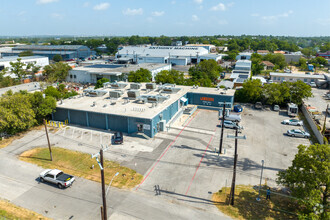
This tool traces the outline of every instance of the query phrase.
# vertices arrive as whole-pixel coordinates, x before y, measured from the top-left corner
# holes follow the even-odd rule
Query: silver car
[[[310,136],[310,134],[306,132],[299,129],[291,129],[293,130],[288,130],[287,133],[288,136],[294,137],[298,137],[309,138]]]
[[[224,127],[226,128],[230,128],[237,129],[235,128],[239,129],[243,129],[243,127],[238,125],[236,125],[238,124],[232,121],[226,120],[224,122]]]
[[[303,121],[296,119],[289,119],[282,121],[282,124],[289,125],[302,126],[303,125]]]

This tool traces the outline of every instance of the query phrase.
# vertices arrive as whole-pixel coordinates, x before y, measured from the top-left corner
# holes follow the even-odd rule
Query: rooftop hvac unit
[[[148,89],[152,90],[156,89],[156,83],[146,83],[146,89]]]
[[[166,93],[176,93],[180,91],[181,89],[182,88],[170,87],[164,87],[162,91]]]
[[[155,95],[151,95],[147,97],[147,101],[150,103],[161,103],[168,99],[170,97],[166,96]]]
[[[138,90],[130,90],[128,91],[127,92],[128,98],[135,99],[140,96],[140,91]]]
[[[104,95],[108,92],[107,91],[101,90],[94,90],[90,89],[86,89],[84,90],[83,91],[83,92],[92,97],[99,97]]]
[[[113,82],[115,83],[111,83],[111,88],[123,89],[124,88],[127,86],[127,83],[123,83],[119,82],[120,83],[116,82]]]
[[[109,97],[112,98],[119,98],[123,95],[123,91],[119,90],[113,90],[115,91],[110,91],[109,93]]]
[[[103,83],[103,88],[106,88],[110,86],[110,82],[107,82]]]
[[[141,89],[142,85],[139,83],[131,83],[130,85],[130,89],[136,90]]]

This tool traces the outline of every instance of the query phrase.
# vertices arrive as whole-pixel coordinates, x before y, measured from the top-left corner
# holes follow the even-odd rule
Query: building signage
[[[198,47],[181,47],[177,46],[173,47],[169,46],[152,46],[148,48],[151,49],[160,49],[175,50],[198,50]]]
[[[150,125],[148,124],[143,124],[143,129],[146,130],[150,130]]]
[[[214,98],[204,97],[200,97],[200,100],[203,101],[208,101],[213,102],[214,100]]]

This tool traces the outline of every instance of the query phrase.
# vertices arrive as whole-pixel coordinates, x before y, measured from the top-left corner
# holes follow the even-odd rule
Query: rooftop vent
[[[84,90],[83,91],[83,92],[92,97],[99,97],[104,95],[108,92],[103,90],[102,90],[86,89]]]
[[[109,94],[110,98],[119,98],[124,94],[123,91],[119,90],[113,90],[115,91],[110,91]]]
[[[137,90],[137,89],[141,89],[142,85],[139,83],[131,83],[130,85],[130,89]]]
[[[182,88],[168,87],[163,87],[163,88],[162,92],[167,93],[176,93],[180,91],[181,89]]]
[[[152,90],[156,89],[156,83],[146,83],[146,89],[148,89]]]
[[[111,88],[123,89],[124,88],[128,85],[127,83],[117,82],[113,82],[115,83],[111,83]]]
[[[135,99],[140,96],[140,91],[138,90],[131,90],[127,91],[128,98],[133,99]]]

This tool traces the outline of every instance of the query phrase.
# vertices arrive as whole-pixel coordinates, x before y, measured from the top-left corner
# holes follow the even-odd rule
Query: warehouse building
[[[137,65],[129,64],[125,64],[121,65],[117,64],[98,64],[78,67],[73,69],[69,71],[69,74],[65,81],[71,82],[82,83],[96,83],[98,79],[106,78],[110,80],[110,82],[119,81],[125,78],[128,73],[132,71],[136,71],[142,68],[149,70],[152,74],[153,80],[158,73],[163,70],[170,70],[171,66],[167,64],[142,63]]]
[[[30,64],[34,64],[36,66],[45,67],[43,66],[49,65],[49,61],[48,57],[38,56],[31,56],[21,57],[15,56],[12,56],[8,57],[0,58],[0,71],[6,68],[10,68],[11,67],[10,62],[17,62],[17,59],[21,59],[21,62],[25,64],[26,65]]]
[[[12,47],[12,51],[8,52],[4,52],[3,51],[2,56],[18,56],[21,52],[30,51],[35,55],[42,56],[47,56],[51,61],[56,54],[61,55],[63,60],[68,60],[80,58],[86,58],[92,55],[95,55],[95,52],[90,50],[87,46],[79,45],[21,45],[13,48]]]
[[[184,106],[189,104],[201,106],[205,108],[219,109],[226,101],[226,108],[231,109],[234,101],[234,90],[225,90],[214,88],[209,88],[185,86],[178,86],[171,84],[157,85],[153,83],[142,84],[134,83],[114,82],[116,83],[108,83],[104,84],[104,88],[95,90],[91,89],[84,90],[84,94],[76,97],[58,102],[56,110],[52,115],[53,120],[60,121],[68,120],[69,123],[106,130],[119,131],[131,134],[138,133],[143,134],[149,137],[154,137],[159,131],[166,131],[168,126],[183,114]]]
[[[161,63],[178,65],[182,65],[195,64],[200,62],[204,60],[208,60],[212,59],[218,62],[222,59],[222,54],[209,54],[209,50],[203,47],[190,46],[126,46],[120,48],[116,54],[116,58],[119,63]]]
[[[270,80],[272,80],[274,82],[279,82],[277,83],[286,82],[295,82],[299,80],[305,82],[305,83],[309,83],[313,82],[315,83],[319,80],[323,80],[325,79],[325,75],[317,75],[303,74],[299,74],[285,73],[271,72],[270,75]]]

